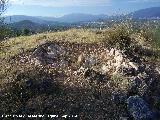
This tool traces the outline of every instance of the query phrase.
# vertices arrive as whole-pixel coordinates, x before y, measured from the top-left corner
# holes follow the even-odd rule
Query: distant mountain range
[[[37,16],[39,17],[35,16],[37,17],[29,16],[19,15],[9,16],[5,17],[5,22],[10,23],[19,22],[25,20],[29,20],[33,22],[35,22],[41,24],[45,24],[47,23],[48,25],[48,21],[51,25],[51,23],[53,24],[57,22],[64,23],[69,23],[82,22],[86,21],[86,22],[90,21],[94,21],[100,19],[106,19],[109,17],[106,15],[98,15],[82,14],[68,14],[70,15],[65,15],[62,17],[57,18],[53,17],[41,17]]]
[[[28,29],[34,31],[39,32],[39,29],[40,31],[43,27],[43,25],[38,23],[33,22],[29,20],[21,20],[23,21],[11,23],[10,26],[14,29],[20,30],[21,29],[25,29],[23,28]]]
[[[14,16],[9,16],[5,17],[5,22],[8,23],[14,23],[26,20],[32,21],[32,22],[41,24],[45,24],[50,20],[46,20],[45,17],[35,17],[31,16],[17,15],[12,15]]]
[[[54,31],[62,29],[66,29],[71,25],[68,23],[52,22],[49,23],[47,20],[47,23],[42,24],[42,23],[33,22],[30,20],[22,20],[22,21],[11,23],[9,23],[10,28],[13,30],[22,30],[26,29],[31,31],[33,33],[37,33],[37,32],[39,33],[47,31]]]
[[[153,8],[148,8],[136,11],[129,14],[125,16],[115,16],[99,15],[81,14],[72,14],[66,15],[62,17],[57,18],[53,17],[44,17],[38,16],[38,17],[19,15],[9,16],[5,17],[5,22],[10,24],[10,26],[14,29],[25,29],[23,28],[29,29],[32,31],[38,32],[42,32],[48,30],[54,29],[54,30],[61,27],[62,29],[65,25],[65,27],[70,27],[76,25],[88,24],[87,23],[87,22],[100,21],[113,20],[117,20],[117,21],[127,17],[130,17],[134,19],[160,19],[160,7],[151,7]]]
[[[53,17],[40,17],[42,16],[37,17],[20,15],[9,16],[5,17],[5,22],[10,23],[18,22],[26,20],[29,20],[36,23],[43,24],[50,24],[52,25],[60,23],[69,23],[84,22],[95,21],[99,20],[114,19],[118,19],[121,17],[119,16],[110,16],[102,14],[103,15],[98,15],[84,14],[76,13],[78,14],[73,14],[65,15],[61,17],[57,18]],[[131,13],[127,15],[127,16],[131,17],[135,19],[147,19],[160,18],[160,7],[152,7],[150,8],[142,9]]]
[[[129,16],[136,19],[152,19],[159,18],[160,20],[160,7],[153,7],[149,8],[143,9],[130,13]]]

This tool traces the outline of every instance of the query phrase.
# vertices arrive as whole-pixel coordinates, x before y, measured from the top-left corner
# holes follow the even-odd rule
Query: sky
[[[152,7],[160,7],[160,0],[9,0],[8,7],[8,8],[4,15],[19,15],[38,16],[48,16],[57,17],[62,16],[68,14],[76,13],[93,14],[104,14],[109,15],[124,14],[135,11],[140,9]]]

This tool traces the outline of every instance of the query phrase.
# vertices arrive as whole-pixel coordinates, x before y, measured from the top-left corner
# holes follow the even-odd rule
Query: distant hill
[[[42,30],[43,26],[41,24],[33,22],[29,20],[23,20],[23,21],[12,23],[10,25],[12,28],[17,29],[25,29],[23,28],[31,30],[32,31],[37,31],[38,32],[41,28]]]
[[[84,14],[79,13],[77,14],[73,14],[65,15],[62,17],[57,18],[57,21],[62,22],[67,22],[71,23],[78,22],[82,22],[87,21],[85,22],[91,21],[95,21],[99,19],[106,19],[109,17],[106,15],[98,15]]]
[[[50,30],[58,30],[64,27],[65,26],[67,30],[67,26],[70,25],[66,23],[52,22],[49,21],[44,24],[40,23],[33,22],[29,20],[22,20],[22,21],[11,23],[9,23],[10,27],[14,30],[18,30],[27,29],[33,32],[44,32]]]
[[[120,16],[122,15],[116,16],[108,16],[103,14],[101,15],[84,14],[80,13],[73,13],[75,14],[71,14],[65,15],[61,17],[56,18],[54,17],[50,17],[34,16],[29,16],[19,15],[9,16],[5,17],[5,22],[8,23],[13,23],[22,21],[27,20],[28,20],[35,23],[49,25],[67,25],[71,23],[88,22],[93,21],[104,20],[119,20],[125,18],[125,16]],[[127,15],[127,16],[131,17],[135,19],[151,19],[160,18],[160,7],[152,7],[150,8],[142,9],[131,13]]]
[[[55,24],[55,22],[71,23],[89,21],[94,21],[100,19],[105,19],[109,17],[106,15],[97,15],[85,14],[81,14],[77,13],[79,14],[73,14],[65,15],[61,17],[57,18],[51,17],[43,17],[37,16],[39,17],[35,16],[37,17],[29,16],[19,15],[9,16],[5,17],[5,22],[10,23],[19,22],[25,20],[29,20],[36,23],[43,24]]]
[[[43,24],[41,23],[45,23],[47,22],[43,19],[41,19],[37,17],[28,16],[20,15],[16,15],[12,16],[9,16],[5,17],[5,22],[10,23],[18,22],[26,20],[32,21],[33,22]]]
[[[160,18],[160,7],[152,7],[150,8],[142,9],[131,13],[131,14],[128,15],[132,17],[135,19],[149,19]]]

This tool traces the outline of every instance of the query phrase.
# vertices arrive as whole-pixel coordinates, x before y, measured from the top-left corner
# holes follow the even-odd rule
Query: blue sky
[[[159,7],[160,5],[160,0],[10,0],[7,11],[6,11],[5,15],[21,15],[40,16],[62,16],[66,14],[77,13],[96,14],[103,14],[112,15],[124,13],[124,14],[130,12],[140,9],[152,7]]]

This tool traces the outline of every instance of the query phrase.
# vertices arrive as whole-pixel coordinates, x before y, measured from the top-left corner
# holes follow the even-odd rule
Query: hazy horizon
[[[84,1],[86,0],[58,0],[60,1],[54,0],[38,0],[40,1],[34,0],[10,0],[9,5],[8,3],[8,8],[4,15],[6,16],[15,15],[37,16],[54,17],[60,17],[69,14],[76,14],[74,13],[81,14],[88,14],[97,15],[101,14],[110,15],[125,14],[141,9],[143,9],[151,7],[159,7],[160,5],[160,1],[158,0],[140,0],[142,1],[136,0],[125,0],[121,1],[115,0],[96,0],[94,1],[90,0]]]

